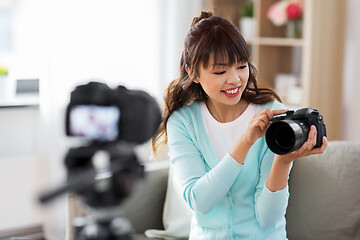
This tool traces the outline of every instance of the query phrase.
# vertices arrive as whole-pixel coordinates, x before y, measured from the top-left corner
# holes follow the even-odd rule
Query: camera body
[[[130,90],[121,85],[114,89],[103,83],[97,82],[91,82],[87,84],[78,86],[71,94],[71,98],[66,111],[66,135],[73,136],[83,137],[93,141],[106,143],[123,141],[129,143],[140,144],[145,142],[151,138],[158,128],[161,121],[161,114],[160,109],[155,100],[146,92],[139,90]]]
[[[274,117],[271,121],[270,125],[267,130],[265,136],[267,144],[270,150],[277,154],[282,155],[292,152],[300,148],[307,140],[311,125],[315,126],[317,130],[316,144],[313,148],[319,148],[322,144],[322,140],[323,136],[326,136],[326,128],[323,117],[318,110],[310,108],[303,108],[295,111],[289,111],[282,115]]]

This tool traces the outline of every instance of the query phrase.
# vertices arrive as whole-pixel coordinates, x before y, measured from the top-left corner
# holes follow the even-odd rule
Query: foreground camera
[[[265,137],[268,146],[271,151],[277,154],[282,155],[292,152],[300,148],[307,140],[311,125],[315,125],[317,131],[316,144],[314,148],[319,148],[322,144],[322,140],[323,136],[326,136],[326,128],[324,123],[323,116],[316,109],[308,108],[303,108],[296,111],[288,111],[285,116],[277,116],[272,119],[270,125],[267,130]]]
[[[112,89],[102,82],[91,82],[85,85],[78,86],[72,91],[70,101],[67,107],[65,120],[66,134],[71,137],[78,137],[86,139],[87,144],[79,147],[70,148],[65,157],[65,166],[68,174],[66,184],[55,189],[43,193],[40,197],[40,202],[45,203],[62,194],[70,192],[80,196],[85,205],[88,212],[87,216],[76,218],[73,224],[75,239],[82,240],[131,240],[133,233],[131,223],[125,218],[119,216],[120,205],[133,191],[136,184],[144,175],[143,167],[140,163],[134,150],[136,146],[150,140],[157,130],[161,121],[161,112],[156,100],[144,91],[130,90],[122,86]]]

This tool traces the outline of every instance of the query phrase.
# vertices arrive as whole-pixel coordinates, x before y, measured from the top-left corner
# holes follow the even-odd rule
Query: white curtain
[[[142,89],[154,96],[160,103],[162,99],[162,93],[170,81],[177,77],[179,60],[185,34],[188,30],[192,18],[198,15],[202,5],[202,1],[182,0],[134,0],[130,1],[108,0],[47,0],[45,8],[47,13],[44,17],[45,40],[44,46],[47,50],[46,59],[41,79],[41,89],[40,104],[43,132],[41,165],[48,169],[48,173],[44,178],[51,186],[63,181],[66,173],[63,164],[65,153],[72,143],[64,134],[65,109],[69,101],[70,93],[77,85],[86,83],[91,80],[106,82],[111,88],[121,84],[132,89]],[[49,239],[64,239],[65,209],[64,200],[59,200],[46,215],[46,231]]]
[[[360,127],[357,120],[360,118],[360,110],[359,106],[360,102],[360,97],[359,93],[360,87],[360,81],[358,80],[360,73],[360,28],[357,26],[360,20],[360,16],[358,13],[360,9],[360,1],[354,0],[348,0],[347,3],[347,20],[346,18],[347,25],[345,42],[344,79],[343,95],[344,109],[342,113],[338,113],[344,115],[343,138],[345,140],[360,141]]]

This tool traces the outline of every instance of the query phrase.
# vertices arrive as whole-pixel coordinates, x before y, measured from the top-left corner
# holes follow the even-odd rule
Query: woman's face
[[[194,82],[199,83],[208,96],[208,101],[211,101],[215,104],[233,105],[238,104],[240,100],[243,92],[247,84],[249,77],[249,67],[247,62],[239,62],[229,67],[227,62],[222,62],[215,65],[212,57],[210,57],[208,68],[204,68],[203,64],[200,64],[199,71],[199,77],[194,80]]]

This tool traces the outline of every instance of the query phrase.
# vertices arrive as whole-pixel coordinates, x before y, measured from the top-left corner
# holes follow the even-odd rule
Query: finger
[[[301,147],[294,151],[288,154],[289,156],[291,155],[296,159],[302,157],[306,157],[304,156],[310,155],[311,149],[312,149],[312,145],[310,141],[306,141]]]
[[[320,148],[321,153],[323,153],[327,147],[328,145],[327,137],[325,136],[323,136],[322,141],[322,146]]]
[[[311,146],[312,149],[316,144],[317,140],[317,130],[315,126],[313,125],[311,125],[311,129],[308,136],[308,140]]]
[[[271,118],[268,118],[270,117],[266,114],[264,114],[260,116],[259,119],[260,120],[264,122],[266,126],[269,125]]]
[[[288,109],[281,109],[277,110],[273,110],[272,113],[274,116],[286,113],[286,112],[290,110]]]
[[[308,139],[299,150],[300,150],[301,154],[305,154],[305,153],[310,151],[312,150],[314,146],[313,144],[313,140],[309,138]]]
[[[267,118],[272,119],[273,117],[273,115],[271,109],[268,107],[265,108],[259,112],[258,116],[260,117],[267,116]]]
[[[303,155],[306,151],[310,151],[313,147],[313,140],[314,142],[313,138],[314,134],[313,133],[313,129],[311,125],[310,130],[308,134],[308,138],[307,139],[303,144],[297,151],[298,154],[302,154]]]
[[[327,148],[328,142],[326,137],[324,136],[322,139],[322,146],[319,148],[314,148],[311,152],[311,154],[320,154],[324,153],[325,149]]]
[[[307,141],[305,142],[312,142],[314,138],[314,126],[312,125],[311,124],[310,129],[308,133]]]
[[[264,119],[259,119],[257,125],[259,126],[261,130],[265,130],[268,124],[268,123],[265,122]]]
[[[313,140],[311,140],[307,142],[306,145],[305,152],[308,152],[312,150],[314,146],[313,144]]]
[[[274,117],[273,111],[270,110],[270,108],[266,108],[266,109],[265,113],[269,121]]]
[[[268,107],[267,109],[265,108],[254,117],[253,120],[255,120],[255,122],[262,121],[266,123],[267,124],[268,124],[271,118],[269,120],[269,115],[268,115],[269,113],[271,117],[271,113],[272,114],[270,109]]]
[[[299,149],[294,152],[294,153],[298,155],[302,155],[308,148],[309,143],[308,142],[307,140]]]

